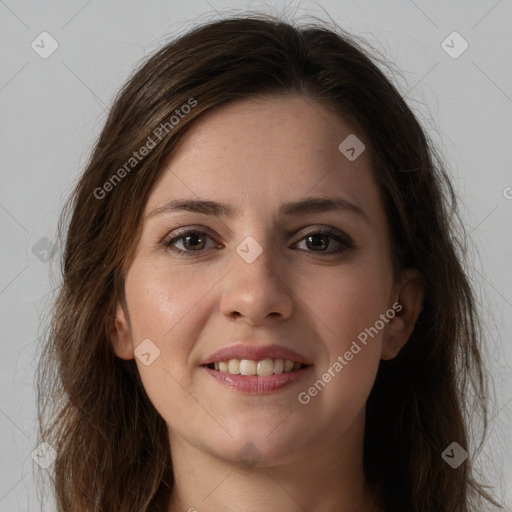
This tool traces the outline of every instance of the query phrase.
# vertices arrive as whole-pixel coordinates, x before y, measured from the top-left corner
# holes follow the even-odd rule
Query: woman
[[[481,410],[485,428],[485,402],[468,403],[472,385],[480,398],[485,388],[475,301],[454,236],[455,197],[450,182],[424,131],[396,89],[351,37],[318,24],[297,28],[267,15],[209,22],[165,46],[136,72],[117,97],[88,165],[70,201],[62,286],[55,310],[51,334],[40,364],[41,437],[57,451],[54,482],[59,511],[215,511],[219,510],[340,511],[471,511],[494,501],[472,477],[474,454],[469,446],[467,411]],[[54,406],[48,419],[42,417],[47,403]]]

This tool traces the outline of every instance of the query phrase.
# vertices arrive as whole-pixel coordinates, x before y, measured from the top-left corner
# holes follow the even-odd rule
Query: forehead
[[[310,98],[295,96],[281,96],[273,98],[241,100],[207,113],[186,133],[162,172],[161,177],[148,199],[146,213],[174,198],[214,199],[232,204],[237,209],[252,208],[257,209],[278,207],[281,203],[309,196],[339,196],[355,204],[370,216],[383,215],[379,194],[372,172],[369,151],[365,150],[352,162],[339,150],[339,145],[349,136],[364,140],[348,122]]]

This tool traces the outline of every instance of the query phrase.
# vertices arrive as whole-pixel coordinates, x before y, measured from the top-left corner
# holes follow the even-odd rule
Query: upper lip
[[[247,359],[251,360],[272,359],[287,359],[307,365],[311,364],[307,359],[291,349],[275,344],[272,345],[258,346],[240,343],[227,347],[223,348],[206,357],[200,364],[205,365],[222,361],[228,361],[231,359]]]

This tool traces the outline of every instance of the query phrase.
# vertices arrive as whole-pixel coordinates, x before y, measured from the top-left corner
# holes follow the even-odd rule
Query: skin
[[[195,510],[199,512],[280,510],[288,512],[365,511],[380,510],[365,481],[362,464],[365,405],[375,379],[380,359],[392,359],[410,338],[423,298],[420,276],[414,270],[406,271],[395,283],[392,272],[389,226],[373,173],[368,149],[351,163],[337,147],[350,133],[365,141],[352,125],[311,99],[295,96],[241,100],[206,115],[183,138],[148,198],[145,215],[175,199],[207,199],[226,203],[241,211],[238,217],[216,216],[184,211],[161,213],[145,219],[142,234],[125,274],[127,312],[119,302],[111,335],[116,356],[130,360],[141,341],[149,338],[161,353],[148,367],[136,359],[143,384],[152,403],[167,423],[176,482],[168,512]],[[241,339],[259,346],[276,343],[296,350],[313,364],[309,377],[269,395],[252,396],[233,391],[216,382],[200,364],[206,356]],[[324,374],[365,328],[372,326],[397,301],[403,307],[306,406],[296,398]],[[342,197],[364,212],[334,211],[287,217],[276,215],[280,204],[306,197]],[[324,254],[341,246],[334,238],[323,239],[329,245],[318,252],[305,236],[328,226],[349,236],[355,246],[337,255]],[[206,229],[211,239],[174,242],[174,248],[188,249],[192,256],[180,258],[162,244],[180,225]],[[255,238],[263,252],[253,263],[247,263],[235,249],[248,236]],[[241,461],[238,453],[249,441],[258,460],[251,465]]]

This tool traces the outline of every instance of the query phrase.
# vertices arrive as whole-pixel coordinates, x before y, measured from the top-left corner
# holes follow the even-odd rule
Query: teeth
[[[231,374],[240,374],[240,360],[238,359],[230,359],[228,363],[228,372]]]
[[[272,360],[273,359],[264,359],[257,362],[257,375],[260,376],[268,376],[273,375],[274,371],[274,364]]]
[[[245,360],[240,360],[239,369],[240,374],[243,375],[256,375],[257,371],[257,364],[256,362],[252,360],[248,360],[244,359]],[[231,370],[230,373],[232,373]]]
[[[227,373],[235,375],[258,376],[269,376],[275,374],[280,374],[284,372],[289,372],[301,369],[304,365],[301,363],[286,359],[277,359],[273,360],[268,358],[256,361],[245,359],[231,359],[227,361],[214,362],[214,369],[223,373]]]
[[[282,359],[276,359],[274,362],[274,373],[277,374],[283,373],[285,365],[285,361]]]

